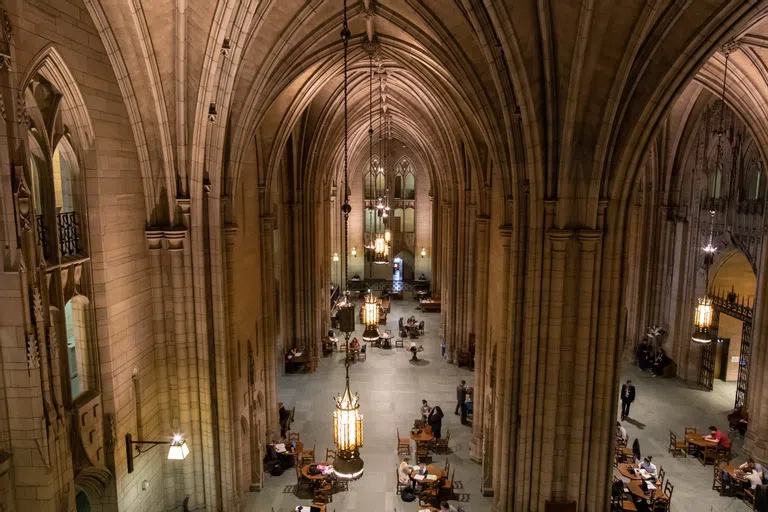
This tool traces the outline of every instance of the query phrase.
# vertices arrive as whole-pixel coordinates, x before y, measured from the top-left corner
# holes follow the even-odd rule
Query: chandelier
[[[709,237],[707,245],[703,247],[705,270],[705,296],[697,299],[694,315],[694,331],[691,337],[693,342],[703,344],[712,343],[714,334],[714,310],[712,301],[708,294],[709,269],[713,261],[716,248],[713,243],[714,224],[716,212],[714,202],[710,211]],[[730,50],[724,47],[725,61],[721,100],[721,108],[718,131],[717,130],[718,141],[716,159],[716,174],[722,172],[722,140],[724,133],[724,120],[726,96],[726,87]]]
[[[354,305],[349,299],[349,292],[346,288],[339,310],[339,321],[347,347],[345,359],[345,391],[336,397],[333,419],[334,442],[337,448],[337,456],[333,465],[335,478],[346,481],[355,480],[363,475],[364,463],[359,454],[359,450],[363,445],[363,417],[360,411],[359,395],[351,393],[349,378],[349,340],[355,328],[354,313]],[[351,209],[349,202],[348,189],[348,46],[350,35],[347,23],[347,2],[344,0],[344,11],[342,37],[344,52],[344,179],[345,200],[341,210],[344,216],[344,252],[346,255],[349,233],[349,216]],[[348,261],[345,257],[344,270],[344,286],[347,286]]]
[[[362,337],[364,341],[373,342],[377,341],[379,339],[380,335],[378,331],[379,317],[379,306],[377,300],[369,288],[368,293],[365,297],[365,301],[363,305],[363,321],[366,327]]]

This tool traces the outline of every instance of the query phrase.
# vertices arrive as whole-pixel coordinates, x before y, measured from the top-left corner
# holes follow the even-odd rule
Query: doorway
[[[402,268],[403,262],[401,258],[397,257],[393,261],[393,289],[395,283],[402,281],[403,277],[402,276]]]

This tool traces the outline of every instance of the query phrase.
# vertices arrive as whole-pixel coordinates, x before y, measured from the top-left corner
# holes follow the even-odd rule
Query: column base
[[[482,436],[473,435],[472,439],[470,442],[470,450],[469,452],[470,456],[470,460],[477,463],[482,463],[483,449],[483,441]]]

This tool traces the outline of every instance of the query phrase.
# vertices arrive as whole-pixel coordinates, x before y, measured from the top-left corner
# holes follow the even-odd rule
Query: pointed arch
[[[83,97],[75,79],[58,50],[52,43],[42,49],[32,60],[19,85],[19,90],[23,91],[38,73],[52,84],[62,95],[62,105],[61,112],[69,116],[73,122],[71,128],[78,139],[79,143],[85,151],[90,150],[95,140],[95,131]]]

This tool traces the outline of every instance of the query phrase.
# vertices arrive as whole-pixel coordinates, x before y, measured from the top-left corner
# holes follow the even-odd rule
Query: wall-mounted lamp
[[[357,252],[356,247],[353,246],[351,250],[351,255],[356,258],[357,256]]]
[[[426,255],[426,251],[425,247],[423,247],[421,248],[421,252],[420,254],[423,259]]]
[[[128,473],[132,473],[134,468],[133,462],[142,452],[140,447],[143,445],[149,445],[146,451],[157,445],[169,445],[169,449],[167,457],[168,460],[184,460],[190,452],[183,435],[175,433],[170,441],[134,441],[131,434],[129,432],[126,436],[126,449]],[[134,445],[136,445],[136,454],[134,457]]]
[[[334,253],[332,257],[332,261],[335,262],[339,262],[340,259],[338,253]]]

